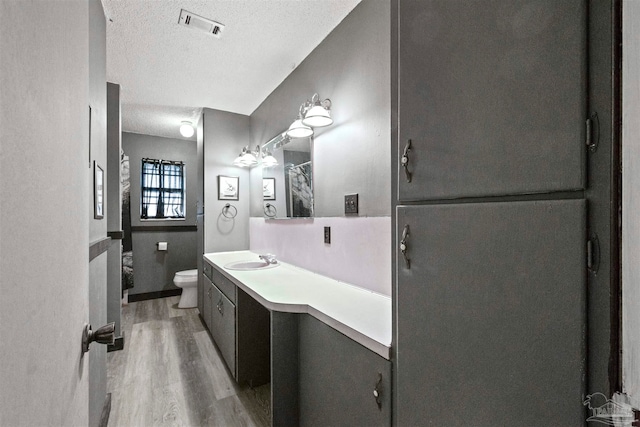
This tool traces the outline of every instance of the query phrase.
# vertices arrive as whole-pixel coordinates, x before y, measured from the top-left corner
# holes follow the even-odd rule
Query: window
[[[142,162],[141,191],[141,219],[185,219],[184,165],[183,162],[149,159],[144,158]]]

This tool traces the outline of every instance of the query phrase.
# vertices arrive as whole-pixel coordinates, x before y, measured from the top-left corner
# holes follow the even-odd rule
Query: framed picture
[[[263,199],[266,200],[276,200],[275,178],[263,178]]]
[[[94,219],[102,219],[104,216],[104,172],[102,168],[94,160]]]
[[[232,177],[228,176],[218,175],[218,200],[239,200],[239,177]]]

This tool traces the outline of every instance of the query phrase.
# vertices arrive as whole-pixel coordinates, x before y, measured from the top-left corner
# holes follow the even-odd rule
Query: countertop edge
[[[279,312],[308,314],[341,333],[373,352],[387,360],[390,360],[391,347],[351,327],[328,315],[316,308],[307,304],[286,304],[273,302],[265,298],[260,294],[227,271],[224,267],[212,260],[207,258],[208,254],[204,254],[204,258],[212,267],[262,305],[269,310]],[[343,284],[346,286],[353,286],[348,284]]]

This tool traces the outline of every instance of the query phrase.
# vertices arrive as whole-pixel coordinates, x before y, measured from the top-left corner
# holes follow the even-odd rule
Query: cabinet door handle
[[[403,154],[401,158],[401,163],[404,169],[406,177],[406,180],[409,184],[412,180],[412,175],[408,168],[409,159],[408,154],[410,152],[412,144],[410,139],[409,139],[404,149]]]
[[[382,374],[378,372],[378,378],[374,388],[373,393],[374,397],[380,411],[382,408]]]
[[[217,308],[220,314],[223,315],[224,315],[224,309],[223,302],[222,298],[218,301]]]
[[[400,242],[400,250],[404,258],[407,270],[408,269],[410,269],[410,259],[408,258],[406,253],[408,249],[407,243],[407,239],[410,235],[409,230],[409,225],[407,224],[404,228],[402,235],[402,239]]]

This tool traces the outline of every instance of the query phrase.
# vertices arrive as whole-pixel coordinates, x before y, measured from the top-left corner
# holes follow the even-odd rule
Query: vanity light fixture
[[[277,159],[269,152],[265,150],[261,150],[258,145],[254,151],[250,151],[249,147],[247,146],[242,149],[242,150],[238,157],[234,160],[233,165],[239,167],[246,167],[250,168],[258,165],[260,159],[262,162],[262,167],[272,167],[278,165]]]
[[[263,153],[263,157],[262,162],[263,167],[267,168],[279,165],[277,160],[271,153],[267,151],[267,152]]]
[[[327,126],[333,123],[330,112],[331,106],[331,100],[327,98],[321,102],[319,96],[316,92],[312,97],[312,101],[306,100],[300,107],[298,117],[290,126],[286,133],[290,138],[303,138],[312,136],[314,132],[313,128]]]
[[[257,154],[255,154],[249,150],[248,146],[244,147],[238,157],[234,160],[233,165],[240,167],[252,167],[258,164],[257,158]]]
[[[303,124],[312,127],[322,127],[330,125],[334,122],[330,114],[331,102],[329,98],[322,101],[319,100],[319,95],[315,93],[302,121]]]
[[[313,129],[307,125],[303,124],[303,119],[305,111],[304,106],[305,108],[306,103],[301,105],[298,116],[294,122],[290,126],[286,132],[287,136],[291,138],[303,138],[308,137],[313,135]]]
[[[188,138],[193,136],[194,132],[193,124],[189,121],[182,121],[181,124],[180,128],[180,132],[182,136]]]

